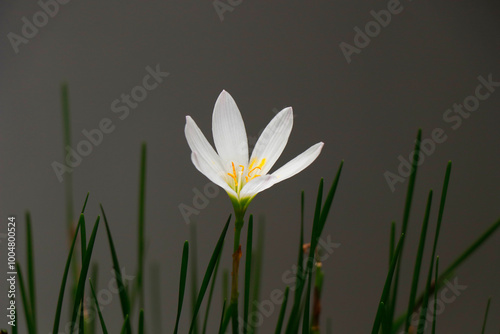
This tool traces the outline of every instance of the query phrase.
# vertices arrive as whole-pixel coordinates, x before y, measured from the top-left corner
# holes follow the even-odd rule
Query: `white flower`
[[[285,108],[274,117],[261,134],[249,160],[248,141],[243,120],[239,110],[234,100],[228,92],[222,91],[217,100],[213,111],[212,128],[214,141],[217,153],[213,148],[194,121],[190,116],[186,116],[185,136],[192,152],[191,158],[193,163],[198,170],[213,182],[224,189],[230,197],[237,212],[244,213],[250,201],[260,192],[271,187],[275,184],[291,177],[300,172],[312,163],[319,155],[324,144],[319,142],[283,166],[272,173],[268,174],[286,146],[293,124],[293,115],[292,108]]]

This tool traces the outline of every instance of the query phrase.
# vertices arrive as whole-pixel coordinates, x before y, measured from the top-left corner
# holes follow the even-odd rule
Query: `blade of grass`
[[[80,225],[81,232],[80,233],[81,255],[81,262],[83,266],[85,259],[86,247],[87,243],[86,236],[86,226],[84,217],[82,214],[81,219],[82,221]],[[83,334],[85,331],[84,310],[84,290],[82,293],[82,301],[80,304],[80,309],[79,328],[79,332]],[[84,205],[86,206],[86,201]]]
[[[129,319],[129,315],[127,314],[125,317],[124,322],[123,324],[120,332],[121,334],[125,334],[130,333],[128,330],[131,326]]]
[[[250,215],[249,219],[247,235],[246,254],[245,271],[244,294],[244,312],[243,333],[246,334],[248,331],[248,320],[250,297],[251,273],[252,256],[253,228],[253,217],[254,216]]]
[[[394,255],[395,239],[396,230],[395,221],[392,221],[391,223],[390,236],[389,255],[389,259],[388,264],[390,265],[393,255]]]
[[[81,303],[80,302],[79,320],[79,332],[80,334],[84,334],[85,332],[85,327],[84,310],[84,304],[83,299]]]
[[[300,306],[302,298],[304,283],[308,276],[309,270],[309,265],[310,259],[309,257],[305,271],[302,269],[299,275],[299,271],[297,271],[296,280],[296,287],[294,299],[290,316],[287,325],[286,329],[286,333],[294,333],[298,332],[298,324],[300,320],[299,311]],[[315,208],[313,224],[311,238],[310,248],[310,252],[312,251],[313,243],[316,238],[316,234],[318,230],[318,223],[321,212],[322,198],[323,195],[324,179],[321,177],[318,189]],[[299,254],[299,262],[298,266],[300,266],[303,261],[303,255]],[[303,245],[300,245],[299,253],[301,250],[303,253]],[[303,237],[303,233],[301,230],[301,238]]]
[[[212,280],[210,288],[206,307],[203,325],[203,328],[202,333],[204,334],[206,333],[209,315],[212,300],[216,282],[218,271],[218,270],[220,263],[221,256],[223,252],[224,244],[223,247],[220,252],[217,261],[214,271],[214,277]]]
[[[35,329],[34,330],[33,316],[31,310],[31,306],[29,300],[29,294],[26,288],[20,264],[16,262],[17,276],[19,280],[19,283],[20,289],[23,305],[27,326],[29,333],[34,333]]]
[[[124,319],[127,319],[128,319],[130,312],[130,305],[128,296],[127,291],[123,283],[121,272],[121,268],[119,264],[111,233],[109,226],[102,203],[100,206],[103,217],[104,220],[108,238],[108,243],[109,243],[116,280],[120,298],[122,312]],[[127,333],[132,333],[132,332],[129,320],[124,320],[124,324],[127,328]]]
[[[321,207],[323,187],[323,181],[321,178],[316,204],[316,208],[313,223],[310,247],[305,273],[306,277],[311,270],[314,263],[314,254],[322,232],[326,223],[327,218],[331,208],[343,167],[343,159],[339,166],[336,174],[322,208]],[[286,329],[286,333],[297,333],[300,320],[300,315],[299,311],[300,305],[300,298],[298,301],[294,300],[294,304],[291,312],[289,321]],[[305,280],[301,279],[297,281],[298,296],[302,296]]]
[[[385,304],[389,296],[390,291],[394,273],[401,254],[401,251],[404,239],[404,234],[401,234],[401,236],[396,247],[393,259],[392,258],[391,263],[384,286],[380,300],[378,309],[372,330],[372,334],[377,334],[379,330],[382,319],[384,315]]]
[[[229,271],[228,269],[224,269],[223,271],[222,290],[222,298],[223,300],[227,300],[229,297]]]
[[[231,219],[230,215],[221,234],[217,243],[206,270],[199,293],[197,298],[193,316],[190,327],[189,333],[193,333],[192,332],[194,328],[198,312],[202,302],[213,272],[215,267],[216,262],[223,245],[225,236]]]
[[[62,83],[61,88],[61,102],[62,108],[63,130],[63,156],[66,156],[66,148],[71,146],[71,126],[69,100],[69,91],[67,83]],[[72,223],[73,217],[73,202],[72,179],[72,173],[66,173],[65,178],[65,188],[66,210],[66,220],[68,229],[71,230]]]
[[[57,334],[59,331],[59,327],[62,308],[62,303],[63,303],[65,287],[72,259],[73,259],[73,253],[76,241],[78,234],[81,218],[80,219],[76,229],[77,232],[74,235],[70,248],[65,267],[64,271],[61,285],[57,304],[53,329],[53,334]],[[80,217],[84,215],[81,213]]]
[[[278,319],[277,324],[275,331],[275,334],[281,334],[283,323],[287,305],[289,291],[289,287],[287,286],[285,290],[283,299]]]
[[[98,264],[94,262],[91,266],[90,271],[90,279],[93,283],[94,282],[96,288],[98,285],[98,273],[99,269]],[[88,328],[90,333],[96,333],[96,325],[97,319],[96,321],[95,313],[94,316],[90,318]],[[90,299],[94,299],[95,297],[94,295],[90,296],[93,297]],[[93,302],[97,303],[97,299]]]
[[[437,294],[438,289],[435,289],[434,294],[434,298],[433,317],[432,330],[432,334],[436,334],[436,318],[437,310],[436,312],[437,306],[437,299],[438,301]],[[435,279],[437,282],[439,270],[439,257],[438,255],[436,259],[436,264]],[[421,329],[423,333],[424,328],[423,323]]]
[[[138,333],[139,334],[144,334],[144,310],[142,309],[140,309],[139,316]]]
[[[175,327],[174,330],[174,334],[176,334],[178,331],[179,322],[182,309],[183,302],[186,282],[187,274],[188,263],[189,253],[189,242],[185,241],[183,248],[182,258],[181,263],[181,271],[179,284],[179,288],[178,307]]]
[[[61,85],[61,105],[63,125],[63,157],[66,157],[66,152],[71,146],[71,122],[69,100],[69,90],[67,82],[63,82]],[[73,228],[73,186],[72,173],[66,173],[59,181],[64,181],[65,189],[65,199],[66,227],[68,235],[68,241],[71,240],[75,231]],[[70,296],[71,298],[71,304],[73,304],[73,300],[76,288],[78,278],[79,266],[78,258],[76,252],[74,252],[74,258],[71,267],[72,277],[71,288],[72,292]]]
[[[189,226],[190,230],[190,242],[192,246],[191,249],[191,257],[190,272],[191,280],[190,278],[191,286],[191,294],[190,292],[191,300],[191,314],[194,320],[195,320],[193,329],[193,333],[198,334],[198,316],[194,317],[195,312],[198,280],[198,275],[197,252],[197,223],[193,221]]]
[[[406,234],[410,214],[416,179],[417,173],[421,139],[422,131],[420,128],[417,133],[414,152],[413,159],[411,163],[411,169],[409,179],[408,187],[406,197],[403,217],[402,224],[402,234]],[[389,333],[391,330],[396,305],[399,282],[401,263],[400,259],[396,268],[393,287],[392,293],[391,300],[389,304],[387,320],[388,318]],[[404,245],[403,243],[402,249]]]
[[[484,317],[482,328],[481,334],[484,334],[485,332],[486,325],[489,311],[490,307],[491,300],[491,296],[488,300]]]
[[[224,299],[222,310],[222,312],[220,321],[219,334],[221,334],[225,333],[224,322],[225,317],[226,303],[226,301],[228,300]],[[228,320],[228,323],[226,324],[226,328],[229,322]]]
[[[500,226],[500,218],[482,234],[474,243],[470,246],[451,264],[443,271],[439,277],[438,281],[442,281],[444,278],[448,278],[450,274],[456,270],[459,265],[460,265],[472,254],[496,231]]]
[[[310,326],[310,303],[311,287],[312,273],[310,272],[308,273],[307,282],[307,287],[305,303],[303,320],[303,324],[302,333],[305,334],[309,334],[311,329]]]
[[[265,227],[266,225],[264,216],[260,216],[258,221],[257,228],[257,245],[253,255],[252,256],[252,277],[251,281],[253,282],[251,291],[252,297],[251,303],[252,307],[252,312],[256,312],[257,310],[258,301],[260,300],[260,291],[262,275],[263,258],[264,254],[265,236]],[[252,321],[249,327],[249,331],[255,334],[258,332],[258,328],[254,326]]]
[[[424,219],[421,232],[417,254],[415,262],[412,282],[409,299],[407,311],[407,315],[405,327],[405,333],[408,332],[410,325],[413,312],[415,304],[415,300],[417,292],[421,266],[423,254],[425,246],[425,242],[431,207],[433,193],[430,189],[427,201]]]
[[[82,266],[77,288],[77,291],[74,302],[72,317],[71,319],[70,332],[72,332],[75,324],[78,313],[80,303],[83,303],[84,297],[84,289],[87,278],[87,275],[91,260],[92,253],[97,233],[100,220],[100,216],[98,216],[94,225],[91,236],[89,241],[84,260],[82,263]]]
[[[30,303],[31,311],[33,326],[33,330],[35,334],[36,334],[37,330],[36,300],[36,285],[34,263],[35,263],[34,256],[33,235],[32,231],[31,216],[28,210],[26,213],[26,225],[27,236],[26,234],[27,242],[27,253],[28,275],[29,299]]]
[[[90,279],[89,282],[93,298],[95,305],[96,313],[97,311],[98,315],[100,321],[101,327],[103,334],[108,334],[108,333],[100,308],[93,284],[92,283],[92,279]]]
[[[146,179],[146,167],[147,150],[146,143],[143,143],[141,147],[140,177],[139,192],[138,222],[138,264],[137,275],[136,279],[139,302],[139,308],[144,308],[144,299],[143,276],[144,269],[145,247],[145,201]]]
[[[88,200],[89,196],[89,192],[87,192],[86,199],[85,197],[84,203],[82,207],[82,209],[80,213],[82,214],[86,211],[85,210]]]
[[[432,280],[433,273],[434,263],[440,231],[444,210],[451,171],[452,166],[451,161],[449,161],[446,169],[441,196],[439,209],[433,246],[429,268],[425,290],[421,308],[419,322],[424,321],[427,311],[429,298]],[[418,304],[415,305],[418,306]]]

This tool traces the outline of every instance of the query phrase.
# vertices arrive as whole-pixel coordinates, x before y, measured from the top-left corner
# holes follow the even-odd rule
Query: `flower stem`
[[[238,333],[238,299],[239,295],[238,286],[238,279],[239,265],[242,254],[241,249],[240,240],[241,230],[243,226],[244,222],[242,214],[236,214],[235,229],[235,233],[233,255],[232,275],[231,296],[232,322],[233,333]]]

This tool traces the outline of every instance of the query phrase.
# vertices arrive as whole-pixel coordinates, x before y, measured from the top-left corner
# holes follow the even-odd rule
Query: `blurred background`
[[[330,2],[217,0],[213,1],[40,1],[3,1],[0,5],[1,49],[0,76],[0,233],[6,233],[7,215],[18,215],[18,259],[25,266],[24,212],[29,209],[33,219],[40,333],[50,332],[67,251],[64,186],[53,169],[54,162],[64,164],[60,85],[65,80],[69,86],[73,147],[86,138],[84,133],[98,128],[104,118],[110,132],[73,168],[74,210],[78,213],[87,192],[91,192],[85,216],[90,224],[99,213],[99,202],[105,206],[121,264],[127,275],[135,275],[136,263],[140,143],[148,142],[146,206],[147,272],[145,280],[148,285],[151,266],[159,268],[161,291],[146,290],[146,320],[151,333],[173,331],[182,247],[196,221],[199,283],[226,218],[233,209],[223,190],[187,220],[178,207],[192,206],[196,190],[202,191],[209,181],[193,167],[184,134],[185,115],[191,115],[212,143],[211,115],[217,96],[224,88],[234,97],[242,113],[251,145],[278,110],[292,105],[296,117],[289,143],[275,167],[279,167],[318,141],[326,142],[320,158],[302,173],[258,195],[249,208],[249,213],[266,218],[261,299],[268,299],[274,289],[285,290],[284,276],[296,262],[300,223],[300,190],[306,190],[306,241],[310,236],[315,195],[320,176],[330,185],[341,159],[346,161],[333,207],[323,235],[340,245],[323,264],[325,275],[322,322],[331,317],[335,333],[367,333],[371,328],[386,275],[390,222],[395,219],[400,233],[407,182],[404,176],[390,185],[386,178],[389,172],[398,175],[399,158],[409,159],[418,128],[423,128],[423,138],[432,138],[433,130],[441,133],[442,142],[431,145],[419,169],[402,268],[399,310],[405,309],[428,189],[435,190],[428,235],[433,238],[441,189],[447,160],[454,162],[438,250],[443,269],[499,217],[500,155],[500,83],[498,3],[491,1],[334,1]],[[500,323],[500,234],[496,234],[455,273],[459,283],[468,287],[437,316],[439,333],[472,333],[480,330],[488,297],[492,297],[488,330],[497,333]],[[113,278],[108,244],[102,226],[96,241],[94,260],[99,262],[99,286],[104,289]],[[118,332],[122,321],[118,294],[114,294],[102,310],[111,332]],[[1,310],[6,308],[6,247],[4,239],[0,245]],[[151,295],[161,296],[162,327],[153,329]],[[219,273],[210,325],[218,324],[221,296]],[[260,327],[261,334],[273,331],[279,312],[275,309]],[[186,296],[181,332],[186,332],[190,298]],[[230,268],[231,250],[225,247],[221,268]],[[431,243],[429,238],[421,277],[426,276]],[[143,81],[150,72],[160,71],[155,80]],[[1,316],[0,327],[7,327],[6,316]],[[232,244],[232,229],[226,239]],[[28,332],[21,322],[19,332]]]

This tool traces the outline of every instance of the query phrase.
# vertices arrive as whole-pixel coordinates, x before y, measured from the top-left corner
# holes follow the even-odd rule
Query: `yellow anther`
[[[233,174],[229,173],[227,174],[232,177],[235,183],[235,187],[237,187],[238,183],[236,173],[235,167],[233,161],[232,164]]]
[[[261,170],[261,167],[256,167],[252,169],[248,172],[248,176],[249,175],[254,171],[257,169]]]

